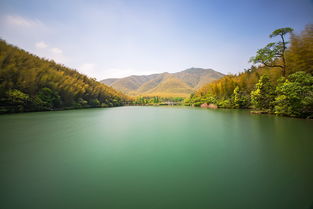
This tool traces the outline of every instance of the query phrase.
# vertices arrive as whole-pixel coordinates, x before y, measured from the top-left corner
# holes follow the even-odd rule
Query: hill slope
[[[134,96],[142,95],[145,96],[174,96],[185,97],[194,91],[198,89],[204,85],[220,78],[224,76],[223,74],[218,72],[211,69],[192,68],[176,73],[166,73],[156,74],[137,76],[135,75],[119,79],[105,79],[100,82],[108,85],[129,95]]]
[[[8,44],[4,41],[0,39],[0,112],[17,112],[73,108],[107,106],[116,106],[121,105],[128,99],[125,95],[107,86],[73,70],[49,60],[42,59],[23,50]]]
[[[245,71],[235,75],[227,75],[220,79],[206,85],[199,89],[187,99],[185,101],[185,105],[200,106],[203,104],[214,104],[222,108],[231,108],[240,109],[253,108],[257,110],[252,112],[260,114],[267,113],[293,117],[308,118],[313,119],[313,24],[309,24],[300,34],[291,34],[289,44],[284,57],[286,61],[286,72],[275,64],[283,62],[283,58],[279,57],[269,63],[268,66],[263,65],[253,66]],[[274,65],[274,67],[269,66]]]

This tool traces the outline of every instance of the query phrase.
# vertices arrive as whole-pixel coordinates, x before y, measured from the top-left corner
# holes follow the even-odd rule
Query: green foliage
[[[255,64],[260,63],[267,67],[277,67],[281,68],[282,72],[282,75],[285,76],[286,72],[286,66],[285,51],[287,47],[285,46],[289,43],[285,41],[285,35],[292,32],[294,30],[291,28],[287,27],[285,28],[281,28],[274,31],[270,34],[270,38],[274,37],[279,36],[281,37],[281,41],[267,44],[264,48],[258,50],[256,54],[256,56],[251,58],[250,61],[251,62]],[[280,63],[280,62],[283,64],[277,64],[277,62]]]
[[[19,90],[15,89],[14,89],[7,91],[7,97],[11,103],[15,105],[16,104],[26,104],[28,102],[29,98],[29,96],[28,95],[24,93]]]
[[[87,107],[88,103],[89,102],[81,98],[79,98],[77,102],[78,107]]]
[[[294,117],[313,117],[313,76],[307,73],[303,72],[298,72],[289,76],[289,78],[282,82],[277,86],[276,91],[278,95],[275,100],[275,113],[279,115],[284,115]]]
[[[225,100],[221,100],[217,102],[218,107],[224,108],[228,109],[233,108],[233,105],[229,99],[223,99]]]
[[[294,29],[289,27],[285,27],[287,28],[280,28],[275,30],[271,33],[269,37],[271,38],[274,37],[278,36],[282,36],[282,37],[287,34],[293,32]]]
[[[29,96],[21,91],[16,89],[12,89],[6,92],[6,98],[8,99],[2,99],[2,101],[6,102],[11,106],[15,108],[10,108],[6,111],[13,112],[23,112],[25,107],[29,101]],[[1,113],[3,111],[2,109]]]
[[[233,96],[233,108],[248,108],[250,103],[249,98],[249,96],[244,94],[244,92],[241,92],[239,86],[238,86],[234,89]],[[224,103],[223,105],[225,105]]]
[[[256,88],[255,90],[251,92],[251,103],[255,108],[260,109],[271,109],[273,105],[274,97],[275,99],[274,89],[268,76],[264,75],[262,75],[258,83],[256,84]]]
[[[190,105],[199,106],[206,102],[211,102],[222,108],[248,108],[253,107],[265,112],[294,117],[313,118],[313,84],[312,80],[313,68],[313,25],[308,25],[304,31],[299,35],[292,34],[291,39],[290,47],[284,52],[287,43],[284,39],[285,35],[293,31],[291,28],[285,28],[279,29],[273,32],[270,37],[280,36],[283,41],[269,44],[257,54],[254,61],[261,63],[261,60],[268,61],[268,66],[253,66],[242,73],[235,75],[228,75],[218,80],[208,84],[194,93],[189,98],[185,100],[185,105]],[[278,65],[284,66],[283,58],[286,58],[286,72],[276,70],[273,66]],[[278,56],[280,54],[285,56]]]
[[[42,88],[38,93],[37,96],[42,102],[42,106],[43,104],[44,109],[52,109],[54,107],[59,107],[61,103],[61,99],[57,91],[53,91],[49,88],[45,87],[46,88]]]
[[[273,65],[273,64],[277,59],[277,58],[281,57],[283,50],[283,45],[280,43],[270,43],[265,46],[265,47],[260,49],[256,52],[256,56],[250,58],[250,62],[255,63],[253,64],[261,63],[269,67],[283,67],[280,65]]]
[[[306,26],[305,30],[299,35],[292,34],[291,39],[290,46],[286,51],[286,57],[287,67],[289,74],[299,71],[304,71],[313,74],[313,24],[311,24]]]
[[[99,107],[101,103],[100,102],[98,99],[93,99],[89,101],[89,104],[93,107]],[[107,105],[111,106],[111,103],[110,103]]]
[[[117,106],[122,105],[128,101],[127,97],[121,93],[111,88],[73,70],[49,60],[42,59],[16,47],[8,44],[4,41],[0,39],[0,112],[11,112],[34,111],[43,110],[68,109],[86,107],[113,106]]]
[[[156,96],[148,97],[150,96],[145,96],[143,97],[137,97],[133,100],[133,104],[138,105],[158,105],[179,104],[185,99],[181,97],[164,97]]]

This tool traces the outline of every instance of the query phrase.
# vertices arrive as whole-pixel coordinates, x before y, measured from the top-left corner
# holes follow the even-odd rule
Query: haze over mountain
[[[147,96],[180,97],[189,96],[192,92],[206,84],[213,81],[219,79],[225,75],[212,69],[192,68],[180,72],[174,73],[168,73],[166,72],[158,74],[144,75],[134,75],[122,78],[111,78],[102,80],[101,82],[125,93],[131,96],[140,96],[138,95]]]

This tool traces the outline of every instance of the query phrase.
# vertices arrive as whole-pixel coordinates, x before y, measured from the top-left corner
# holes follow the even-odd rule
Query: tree
[[[93,100],[89,101],[89,103],[92,107],[96,107],[100,106],[101,103],[100,102],[98,99],[91,99]],[[111,106],[111,103],[107,104],[110,106]]]
[[[281,41],[277,42],[273,42],[268,44],[263,48],[259,49],[256,54],[256,56],[250,58],[250,62],[254,63],[255,64],[260,63],[267,67],[278,67],[282,69],[282,75],[285,76],[286,74],[286,64],[285,53],[287,46],[288,42],[285,41],[285,35],[286,35],[292,32],[294,30],[291,28],[287,27],[285,28],[281,28],[274,31],[270,34],[270,38],[277,37],[275,36],[280,36],[281,40]],[[282,64],[277,63],[277,61],[280,61],[281,59]]]
[[[7,101],[9,105],[13,107],[11,110],[15,111],[20,112],[24,111],[24,108],[27,104],[29,100],[29,95],[26,94],[21,91],[16,89],[12,89],[12,90],[7,91]]]
[[[291,33],[293,29],[289,28],[279,29],[273,32],[270,37],[280,37],[280,42],[272,43],[268,44],[265,48],[261,49],[254,59],[258,63],[265,61],[265,65],[255,65],[241,73],[234,75],[227,75],[217,80],[207,84],[192,94],[186,101],[189,105],[197,106],[208,100],[208,94],[215,100],[218,107],[227,108],[249,108],[250,104],[256,108],[266,110],[281,115],[296,117],[308,117],[313,118],[313,95],[312,91],[307,89],[312,88],[313,84],[309,82],[307,78],[309,74],[313,75],[313,24],[309,24],[299,35],[291,34],[290,39],[290,47],[285,39],[286,34]],[[282,77],[282,72],[273,67],[279,67],[283,69],[284,65],[286,68],[286,74]],[[304,71],[306,76],[294,75],[294,72]],[[282,55],[287,59],[284,64]],[[288,44],[288,49],[285,48]],[[300,77],[302,80],[300,83]]]
[[[239,86],[238,86],[234,89],[233,94],[233,104],[234,108],[247,108],[249,105],[249,100],[243,93],[242,91],[241,93]]]
[[[29,98],[30,97],[26,94],[16,89],[12,89],[14,90],[9,90],[7,93],[8,97],[10,102],[12,102],[12,104],[23,104],[27,102]]]
[[[105,85],[77,72],[77,71],[58,64],[53,61],[42,59],[14,46],[8,44],[4,41],[0,39],[0,112],[28,111],[49,110],[59,108],[78,108],[91,106],[87,102],[91,103],[95,106],[118,106],[124,104],[129,98],[123,94]]]
[[[59,92],[53,91],[49,88],[45,87],[40,90],[37,96],[42,102],[44,109],[48,109],[49,110],[54,108],[55,107],[59,107],[59,106],[61,102],[60,97],[58,93]]]
[[[291,37],[290,42],[290,46],[286,52],[286,58],[288,73],[293,73],[299,71],[303,71],[311,73],[313,76],[313,24],[310,24],[306,26],[305,30],[301,32],[302,33],[298,35],[292,34]]]
[[[265,109],[267,110],[272,108],[274,99],[275,97],[274,93],[274,89],[272,85],[268,76],[266,75],[264,75],[260,77],[259,81],[256,85],[256,89],[255,90],[251,92],[251,102],[254,107],[258,109]]]
[[[274,109],[276,114],[294,117],[313,117],[313,76],[308,73],[303,72],[299,71],[289,76],[288,79],[282,80],[276,89],[277,95],[278,95],[275,99],[275,107]]]

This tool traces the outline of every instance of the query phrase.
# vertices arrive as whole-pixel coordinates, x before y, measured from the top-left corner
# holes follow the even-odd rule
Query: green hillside
[[[207,84],[198,90],[184,101],[187,105],[198,106],[205,103],[211,103],[223,108],[252,108],[258,110],[256,113],[270,113],[294,117],[313,118],[313,25],[308,25],[301,34],[297,35],[292,32],[292,29],[286,28],[279,29],[273,32],[270,37],[282,34],[283,38],[289,33],[291,33],[290,43],[287,48],[283,46],[288,42],[282,43],[285,39],[276,43],[270,43],[264,48],[258,50],[256,56],[250,60],[258,64],[236,75],[228,75],[211,83]]]
[[[7,44],[4,40],[0,40],[0,112],[15,112],[34,111],[77,108],[94,107],[106,107],[123,105],[127,101],[127,97],[123,94],[97,81],[77,72],[76,70],[70,69],[51,60],[47,60],[34,55],[27,52],[14,46]]]

